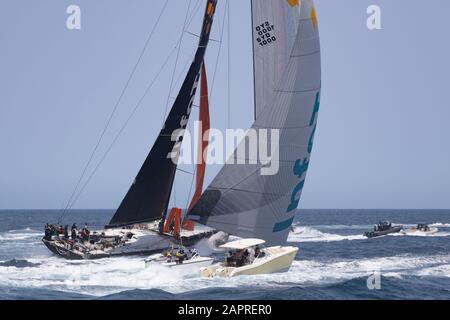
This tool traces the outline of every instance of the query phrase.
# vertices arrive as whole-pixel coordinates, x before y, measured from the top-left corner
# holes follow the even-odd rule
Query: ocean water
[[[299,210],[294,231],[289,238],[290,245],[298,246],[300,250],[291,270],[287,273],[228,279],[203,279],[194,274],[175,274],[163,268],[144,269],[143,257],[129,257],[87,261],[67,261],[53,256],[41,242],[43,225],[48,222],[58,221],[59,211],[0,211],[0,299],[222,299],[444,299],[450,299],[450,210],[422,210],[418,211],[404,210]],[[410,236],[392,235],[370,240],[363,237],[363,232],[371,229],[380,220],[389,220],[396,224],[411,226],[421,223],[427,223],[439,228],[439,233],[432,236]],[[72,211],[65,218],[67,225],[75,222],[100,228],[108,222],[114,212],[106,211]],[[221,256],[209,241],[205,240],[197,245],[200,252]],[[376,286],[376,290],[369,290],[368,279]]]

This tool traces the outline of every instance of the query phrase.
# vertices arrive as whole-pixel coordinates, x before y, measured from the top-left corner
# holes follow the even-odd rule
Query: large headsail
[[[264,165],[245,164],[226,164],[191,212],[190,219],[240,237],[265,239],[269,244],[284,244],[287,239],[304,186],[312,150],[320,101],[321,80],[320,43],[316,14],[312,0],[253,0],[253,21],[255,49],[255,71],[259,75],[255,81],[256,89],[257,118],[252,128],[257,130],[266,129],[279,129],[280,143],[271,153],[279,152],[279,172],[275,175],[265,176],[260,173]],[[232,157],[238,159],[238,151]],[[289,46],[290,39],[296,39]],[[263,77],[264,81],[258,81],[259,77]],[[285,50],[289,50],[287,58]]]
[[[183,137],[181,135],[178,141],[173,141],[172,134],[178,130],[184,130],[188,123],[200,76],[200,72],[210,36],[217,0],[208,0],[198,47],[193,61],[163,128],[160,134],[131,187],[110,223],[109,227],[114,227],[134,224],[155,221],[162,217],[167,208],[177,168],[176,164],[178,158]]]

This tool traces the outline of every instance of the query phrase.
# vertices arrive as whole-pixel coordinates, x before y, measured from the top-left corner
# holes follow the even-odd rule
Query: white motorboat
[[[257,239],[245,239],[237,241],[231,242],[220,247],[228,251],[225,263],[223,263],[203,268],[200,271],[202,277],[232,277],[244,275],[256,275],[276,273],[289,271],[296,256],[298,251],[297,247],[285,247],[279,246],[264,248],[265,241]]]
[[[215,258],[207,257],[203,257],[197,254],[196,250],[191,250],[181,247],[179,248],[172,248],[160,254],[156,254],[149,257],[145,260],[145,264],[146,268],[157,266],[161,266],[178,270],[188,271],[193,272],[198,272],[199,268],[207,267],[213,264]]]
[[[423,236],[433,235],[439,232],[439,229],[437,228],[427,226],[429,225],[424,224],[420,224],[416,227],[413,227],[402,231],[401,233],[404,235]]]

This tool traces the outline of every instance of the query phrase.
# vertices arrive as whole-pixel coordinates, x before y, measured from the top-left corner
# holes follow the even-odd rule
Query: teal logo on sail
[[[305,175],[308,170],[309,166],[309,158],[312,152],[314,140],[315,135],[317,126],[317,117],[320,107],[320,91],[316,95],[314,108],[309,125],[311,127],[313,127],[308,143],[308,157],[303,159],[298,159],[295,164],[293,170],[294,175],[300,179],[297,185],[293,189],[289,205],[286,212],[289,213],[294,211],[298,208],[300,201],[300,196],[305,184]],[[291,217],[291,218],[285,221],[278,223],[274,226],[273,232],[280,232],[285,230],[291,227],[295,217]]]
[[[288,213],[297,209],[300,201],[300,197],[299,196],[297,200],[297,195],[302,191],[305,183],[304,179],[298,183],[293,192],[291,196],[291,202],[289,206],[287,211]],[[293,171],[294,171],[294,174],[300,178],[304,177],[303,176],[307,171],[309,167],[309,159],[302,159],[304,160],[299,160],[295,163]]]

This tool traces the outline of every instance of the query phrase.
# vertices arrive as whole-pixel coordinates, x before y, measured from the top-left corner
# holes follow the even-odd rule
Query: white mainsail
[[[264,166],[250,164],[252,159],[245,159],[247,164],[228,164],[223,167],[191,212],[190,219],[243,238],[258,238],[266,240],[269,245],[281,245],[285,244],[299,204],[309,165],[317,123],[320,101],[321,79],[321,62],[319,34],[315,9],[312,0],[252,0],[253,38],[254,43],[256,120],[251,129],[260,130],[279,129],[280,141],[277,150],[271,150],[272,154],[279,151],[279,172],[275,175],[265,176],[260,173]],[[234,159],[238,158],[238,152],[234,152]],[[245,138],[242,143],[247,143]]]

